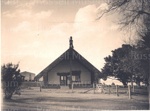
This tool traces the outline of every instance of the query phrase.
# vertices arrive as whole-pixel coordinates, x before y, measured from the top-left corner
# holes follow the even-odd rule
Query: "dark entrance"
[[[67,86],[68,85],[67,80],[67,76],[61,75],[60,78],[60,85],[63,86]]]

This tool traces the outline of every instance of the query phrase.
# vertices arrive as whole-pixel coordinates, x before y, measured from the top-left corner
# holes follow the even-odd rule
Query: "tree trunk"
[[[139,88],[141,86],[140,81],[137,81],[136,83]]]
[[[133,88],[133,76],[131,76],[131,88]]]
[[[122,81],[122,82],[125,88],[126,86],[127,88],[127,82]]]

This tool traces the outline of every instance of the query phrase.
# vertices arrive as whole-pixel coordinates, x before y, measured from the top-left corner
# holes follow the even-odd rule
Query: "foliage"
[[[105,75],[109,76],[113,76],[117,78],[118,78],[119,82],[120,80],[126,87],[128,80],[129,82],[129,78],[128,73],[127,74],[124,67],[123,69],[123,64],[126,58],[126,52],[128,52],[124,49],[127,47],[122,46],[125,48],[119,48],[111,52],[113,53],[112,56],[109,56],[105,58],[106,63],[103,69],[102,68],[102,73]]]
[[[105,79],[108,76],[113,76],[119,80],[119,81],[123,83],[124,86],[126,86],[128,82],[132,82],[133,81],[140,85],[140,82],[143,82],[147,84],[148,80],[147,78],[149,77],[148,74],[149,66],[147,60],[143,61],[145,60],[138,58],[141,57],[137,55],[140,53],[137,53],[139,49],[134,46],[131,46],[127,44],[126,45],[122,45],[122,47],[114,50],[113,52],[112,50],[112,56],[107,56],[109,57],[104,58],[106,63],[105,64],[102,70],[102,72],[105,76]]]
[[[137,29],[141,28],[139,26],[143,24],[144,26],[144,19],[150,16],[150,1],[148,0],[106,0],[106,2],[108,6],[109,7],[105,10],[99,13],[98,19],[100,19],[105,14],[113,12],[118,13],[119,17],[118,18],[118,23],[123,27],[121,28],[130,27],[131,25],[133,26],[139,28]]]
[[[108,5],[107,9],[99,13],[99,15],[98,19],[100,19],[104,14],[111,13],[118,13],[118,23],[121,27],[121,29],[132,30],[136,30],[136,34],[139,38],[138,42],[133,46],[132,42],[136,42],[134,41],[129,41],[131,46],[132,47],[128,50],[122,47],[117,49],[113,51],[113,55],[105,58],[106,63],[101,72],[105,74],[105,80],[107,76],[108,75],[112,75],[119,78],[120,81],[125,85],[129,81],[134,80],[138,85],[141,81],[143,82],[148,85],[149,85],[149,79],[150,71],[149,73],[150,67],[150,0],[110,0],[108,1],[106,0]]]
[[[5,95],[5,99],[11,99],[12,96],[16,89],[17,90],[21,84],[23,80],[23,76],[20,75],[20,69],[18,69],[19,65],[20,64],[13,65],[15,64],[9,63],[7,64],[5,64],[1,66],[1,78],[3,91]]]

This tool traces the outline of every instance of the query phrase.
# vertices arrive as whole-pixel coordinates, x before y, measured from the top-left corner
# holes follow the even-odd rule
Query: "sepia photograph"
[[[1,81],[1,100],[0,98],[1,111],[91,111],[114,110],[150,110],[150,27],[150,0],[1,0]]]

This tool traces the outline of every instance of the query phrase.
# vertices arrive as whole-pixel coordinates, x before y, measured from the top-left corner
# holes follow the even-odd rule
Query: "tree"
[[[112,76],[116,77],[119,81],[123,83],[124,86],[127,86],[127,83],[130,82],[131,82],[133,86],[133,81],[138,82],[138,83],[142,81],[140,78],[141,77],[142,77],[139,69],[140,65],[139,67],[139,62],[134,59],[133,58],[133,50],[135,48],[127,44],[126,45],[122,45],[122,47],[114,50],[112,52],[112,56],[107,56],[109,57],[104,58],[106,62],[102,70],[102,72],[105,76],[105,78],[108,76]]]
[[[111,63],[112,58],[109,54],[109,56],[104,58],[105,62],[106,62],[103,68],[102,67],[102,71],[101,71],[103,75],[103,79],[106,80],[107,80],[107,76],[112,76],[113,72],[112,64]]]
[[[3,98],[7,99],[11,99],[12,96],[16,89],[17,90],[21,84],[23,80],[23,76],[21,75],[20,74],[20,69],[18,69],[19,65],[20,64],[15,64],[17,65],[10,63],[6,64],[5,64],[1,66],[1,74],[2,88],[5,95],[5,97]]]
[[[114,50],[116,51],[111,51],[113,52],[112,56],[107,56],[109,57],[104,58],[106,63],[105,64],[103,68],[102,69],[102,74],[106,76],[104,76],[106,80],[107,78],[107,76],[113,76],[119,80],[119,81],[123,83],[124,87],[125,85],[126,87],[129,80],[129,76],[128,73],[123,70],[121,66],[121,57],[120,59],[121,55],[119,54],[122,54],[117,52],[121,49],[116,50],[118,49]]]
[[[141,38],[138,42],[136,48],[137,46],[137,50],[136,52],[138,57],[138,61],[140,61],[140,67],[142,74],[143,72],[144,83],[147,85],[149,85],[150,77],[149,78],[150,72],[150,16],[146,18],[145,17],[144,25],[145,23],[144,27],[145,25],[145,29],[139,33],[139,36],[141,36]]]
[[[121,29],[124,29],[132,31],[132,30],[136,30],[135,36],[138,36],[139,40],[138,40],[137,44],[129,44],[133,47],[131,51],[135,53],[133,55],[137,57],[132,58],[131,61],[130,61],[126,59],[126,60],[128,64],[121,62],[124,64],[120,64],[120,67],[123,67],[128,69],[128,72],[130,68],[131,69],[130,72],[132,72],[133,77],[131,78],[136,80],[134,81],[138,84],[142,81],[146,83],[148,86],[149,82],[148,83],[149,79],[150,72],[149,74],[150,66],[149,68],[150,64],[150,0],[112,0],[105,2],[108,4],[108,8],[105,10],[100,12],[99,15],[98,19],[99,19],[105,15],[105,14],[115,12],[113,13],[118,13],[118,23],[121,27]],[[131,42],[133,43],[135,39]],[[133,74],[134,72],[134,76]]]
[[[143,45],[137,45],[137,50],[135,51],[134,58],[133,57],[134,61],[138,61],[139,67],[140,72],[139,70],[140,74],[141,72],[141,76],[138,78],[143,80],[142,81],[147,85],[149,85],[149,81],[150,69],[150,48],[146,47],[145,47],[144,43]]]
[[[123,86],[127,86],[127,83],[132,81],[133,69],[133,64],[131,58],[128,56],[130,56],[130,52],[132,48],[130,45],[122,45],[122,47],[114,50],[113,52],[112,50],[113,55],[112,53],[113,56],[112,63],[114,71],[114,74],[118,79],[119,80],[125,85]]]
[[[118,22],[123,28],[128,26],[133,25],[133,26],[138,27],[142,24],[144,24],[143,18],[146,18],[150,16],[150,1],[148,0],[106,0],[106,2],[108,6],[109,7],[105,10],[99,13],[98,19],[100,19],[105,14],[109,13],[114,12],[119,14],[118,20],[119,20]]]

